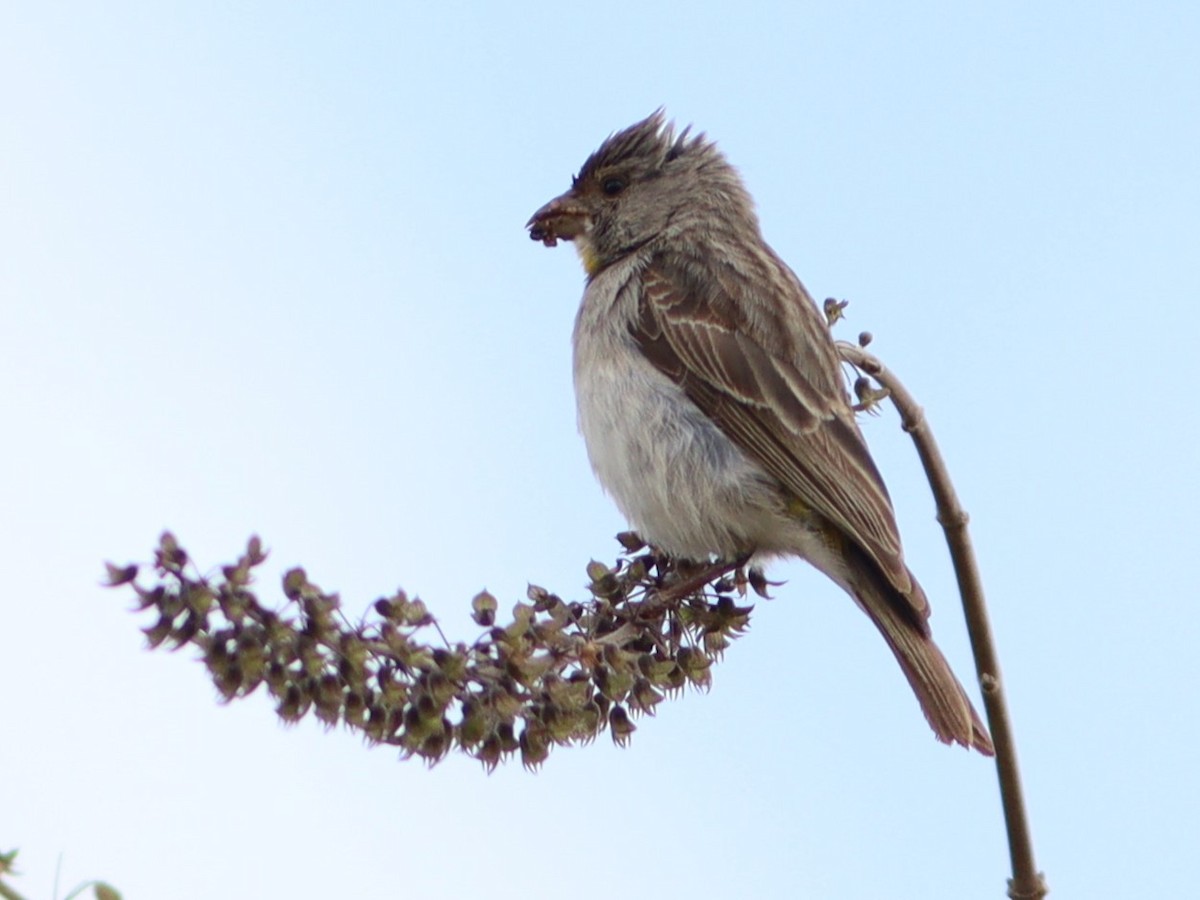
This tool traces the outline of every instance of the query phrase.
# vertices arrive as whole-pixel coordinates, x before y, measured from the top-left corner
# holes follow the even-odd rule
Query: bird
[[[579,427],[596,478],[640,536],[670,556],[691,560],[799,557],[845,590],[874,623],[897,659],[937,739],[993,755],[989,733],[930,633],[928,598],[905,562],[893,505],[856,420],[829,325],[797,276],[764,240],[751,196],[738,173],[714,142],[688,126],[679,132],[661,108],[645,119],[612,134],[586,159],[567,191],[539,208],[525,225],[532,239],[554,247],[560,239],[574,243],[587,279],[573,330],[573,373]]]

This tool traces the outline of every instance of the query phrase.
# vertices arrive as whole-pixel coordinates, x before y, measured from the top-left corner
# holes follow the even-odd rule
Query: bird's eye
[[[602,190],[605,195],[610,197],[614,197],[618,195],[626,188],[627,184],[623,178],[615,177],[609,177],[604,179],[601,185]]]

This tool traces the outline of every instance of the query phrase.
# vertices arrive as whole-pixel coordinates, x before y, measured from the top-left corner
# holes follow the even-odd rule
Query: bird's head
[[[559,239],[574,241],[589,277],[667,232],[676,234],[694,227],[712,227],[722,220],[748,221],[758,230],[751,201],[738,176],[713,143],[700,134],[691,136],[688,129],[677,135],[661,109],[645,119],[609,137],[586,161],[573,180],[571,188],[539,209],[527,223],[531,238],[553,247]]]

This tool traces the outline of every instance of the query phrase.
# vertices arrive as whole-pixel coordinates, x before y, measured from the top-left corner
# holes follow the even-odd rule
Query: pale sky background
[[[144,561],[167,526],[204,566],[231,560],[254,532],[273,550],[262,593],[278,598],[277,575],[297,562],[355,612],[400,585],[429,602],[454,640],[474,637],[468,600],[485,585],[510,607],[532,581],[581,597],[589,558],[611,559],[622,520],[594,482],[574,422],[568,339],[583,280],[572,250],[534,245],[521,227],[607,134],[662,106],[716,138],[756,196],[766,236],[817,296],[850,299],[846,338],[862,330],[924,405],[970,513],[1013,707],[1037,851],[1056,898],[1181,897],[1200,883],[1196,476],[1200,231],[1200,4],[1176,3],[403,4],[7,3],[0,13],[0,549],[5,596],[0,634],[0,850],[20,847],[26,894],[49,898],[59,858],[63,891],[86,877],[107,878],[130,898],[292,897],[1003,898],[1009,868],[993,767],[982,758],[936,744],[884,642],[841,591],[797,562],[771,571],[787,581],[716,670],[714,690],[666,703],[621,752],[608,741],[555,752],[538,775],[452,757],[432,771],[344,733],[278,725],[265,694],[224,708],[192,653],[147,653],[127,592],[102,590],[103,561]],[[891,410],[863,424],[894,495],[909,558],[933,602],[935,635],[966,681],[973,673],[947,553],[915,455]]]

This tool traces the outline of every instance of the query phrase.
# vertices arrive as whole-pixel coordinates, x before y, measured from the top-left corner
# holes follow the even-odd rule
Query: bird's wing
[[[893,509],[882,479],[853,418],[827,327],[808,295],[780,261],[770,283],[791,294],[786,302],[809,306],[780,316],[747,313],[751,278],[731,266],[720,266],[719,276],[702,279],[694,267],[662,253],[651,258],[644,272],[638,317],[632,326],[634,337],[649,362],[681,386],[691,400],[743,450],[783,484],[804,505],[823,516],[864,552],[920,616],[928,616],[927,604],[904,564]]]

